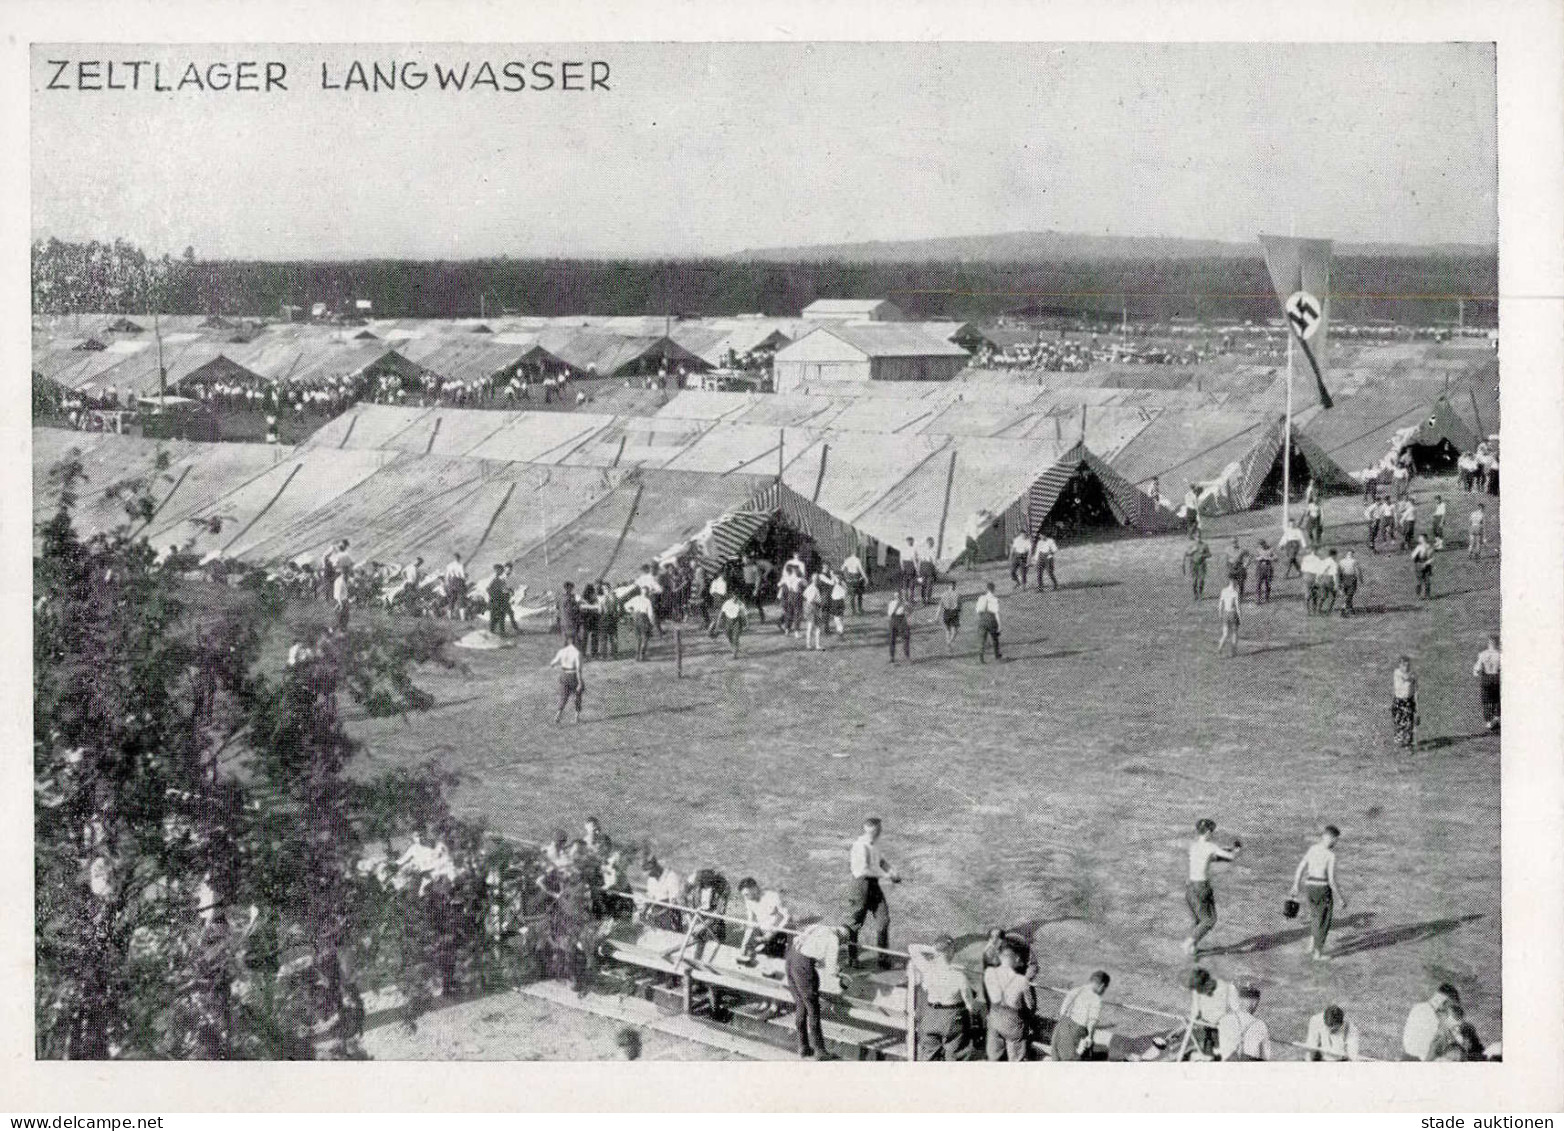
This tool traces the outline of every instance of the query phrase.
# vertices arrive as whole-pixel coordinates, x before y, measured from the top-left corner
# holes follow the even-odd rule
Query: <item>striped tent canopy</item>
[[[1110,508],[1119,524],[1144,532],[1175,530],[1181,525],[1172,512],[1159,506],[1149,495],[1141,491],[1084,446],[1078,444],[1032,484],[1027,495],[1027,521],[1030,532],[1034,534],[1039,530],[1059,500],[1069,482],[1079,474],[1093,475],[1101,485]]]

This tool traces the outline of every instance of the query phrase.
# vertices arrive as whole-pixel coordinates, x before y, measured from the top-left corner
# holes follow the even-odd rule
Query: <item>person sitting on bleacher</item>
[[[649,855],[643,863],[643,869],[647,877],[645,901],[657,901],[664,904],[682,904],[683,890],[682,878],[675,872],[664,867],[656,857]],[[679,910],[649,902],[642,902],[640,910],[641,919],[645,925],[682,933],[685,927],[683,915]]]
[[[729,898],[729,885],[725,877],[714,869],[702,868],[695,873],[684,892],[684,904],[696,910],[688,933],[696,961],[702,958],[708,942],[712,944],[713,951],[726,940],[727,921],[719,916],[726,915]]]
[[[786,930],[791,920],[791,913],[783,903],[781,891],[772,889],[763,892],[754,877],[745,877],[737,887],[743,900],[746,926],[740,945],[741,953],[737,961],[740,965],[752,967],[758,964],[758,954],[782,958],[785,954],[788,936]]]

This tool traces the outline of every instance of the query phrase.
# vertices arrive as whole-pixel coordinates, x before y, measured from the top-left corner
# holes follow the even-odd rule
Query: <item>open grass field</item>
[[[996,578],[1003,603],[1006,663],[979,665],[970,604],[955,653],[949,655],[932,609],[916,613],[912,664],[887,664],[882,598],[818,654],[753,622],[737,661],[715,640],[687,632],[683,679],[675,679],[671,630],[645,665],[628,658],[587,667],[586,722],[553,727],[555,638],[535,630],[504,651],[456,652],[469,671],[424,673],[440,705],[421,717],[358,724],[373,762],[436,761],[465,775],[458,806],[507,834],[537,842],[596,813],[618,841],[648,841],[682,875],[706,864],[784,887],[796,911],[838,918],[846,911],[847,848],[867,814],[885,819],[884,851],[907,881],[890,891],[893,945],[1000,925],[1037,927],[1044,980],[1071,985],[1098,966],[1113,972],[1111,996],[1182,1012],[1185,850],[1198,816],[1214,817],[1220,841],[1241,837],[1245,853],[1215,876],[1220,917],[1207,964],[1221,976],[1259,982],[1274,1038],[1302,1041],[1308,1017],[1334,1000],[1360,1025],[1366,1055],[1396,1057],[1405,1010],[1440,980],[1455,981],[1484,1040],[1500,1037],[1499,740],[1483,732],[1471,664],[1500,613],[1498,555],[1468,561],[1463,541],[1470,502],[1450,481],[1418,482],[1421,524],[1437,489],[1450,501],[1451,548],[1436,558],[1434,600],[1418,601],[1406,556],[1362,554],[1361,617],[1306,617],[1298,579],[1277,582],[1274,604],[1244,607],[1239,656],[1218,658],[1216,598],[1223,533],[1275,538],[1275,510],[1219,519],[1209,594],[1196,604],[1179,572],[1182,536],[1063,546],[1057,592],[1014,594],[1003,566],[957,575],[965,594]],[[1340,825],[1339,876],[1350,905],[1339,911],[1330,964],[1309,962],[1303,925],[1282,919],[1281,904],[1297,860],[1322,822]],[[1421,679],[1422,748],[1412,755],[1393,748],[1388,710],[1391,666],[1406,651]],[[1327,544],[1362,543],[1361,503],[1349,497],[1326,500]],[[1488,500],[1490,538],[1498,534],[1497,500]],[[1127,1031],[1147,1031],[1145,1022],[1119,1015]],[[553,579],[525,577],[537,592]]]

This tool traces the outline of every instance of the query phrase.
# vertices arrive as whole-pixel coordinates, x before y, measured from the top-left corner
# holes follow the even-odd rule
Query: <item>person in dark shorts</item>
[[[1268,603],[1271,597],[1274,572],[1275,555],[1268,542],[1262,539],[1254,556],[1256,575],[1256,604]]]
[[[1417,543],[1411,554],[1410,558],[1415,570],[1417,597],[1432,599],[1433,549],[1425,534],[1418,534]]]
[[[583,704],[584,684],[581,653],[573,639],[567,638],[565,644],[558,651],[550,662],[550,666],[560,668],[558,705],[554,722],[558,724],[562,719],[566,707],[573,699],[577,723],[581,721]]]
[[[1410,657],[1402,654],[1392,674],[1393,694],[1391,713],[1397,746],[1412,750],[1415,745],[1415,730],[1417,718],[1417,679],[1412,670]]]
[[[955,640],[959,630],[960,620],[960,597],[956,580],[951,580],[945,593],[941,595],[939,603],[941,622],[945,632],[947,643],[947,650],[953,650]]]
[[[1341,615],[1345,617],[1355,615],[1357,611],[1354,603],[1361,577],[1360,570],[1353,551],[1349,548],[1339,562],[1338,566],[1340,590],[1343,600]]]
[[[904,594],[898,592],[891,597],[887,605],[887,612],[890,634],[889,638],[890,662],[894,664],[897,640],[900,639],[903,645],[904,658],[910,662],[910,642],[911,636],[910,619],[910,604]]]

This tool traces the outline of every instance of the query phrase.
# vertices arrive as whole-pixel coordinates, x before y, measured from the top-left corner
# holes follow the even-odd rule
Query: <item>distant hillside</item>
[[[843,244],[745,250],[730,257],[747,261],[784,262],[958,262],[981,263],[1089,262],[1102,260],[1258,258],[1259,243],[1153,237],[1109,236],[1043,231],[896,241],[872,241]],[[1338,256],[1374,256],[1394,258],[1452,257],[1491,258],[1497,255],[1495,246],[1447,244],[1421,246],[1394,244],[1340,244],[1335,249]]]

